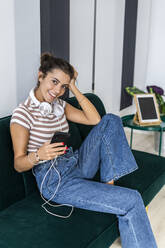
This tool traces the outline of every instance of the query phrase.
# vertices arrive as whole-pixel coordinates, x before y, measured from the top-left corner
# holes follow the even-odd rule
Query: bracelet
[[[30,156],[30,152],[27,156],[29,162],[33,165],[35,165],[35,163],[31,160]]]
[[[34,154],[35,154],[36,162],[38,163],[40,160],[38,153],[38,149]]]
[[[40,160],[39,156],[37,152],[34,152],[35,157],[35,161],[32,161],[30,157],[30,152],[27,156],[27,157],[29,161],[32,165],[37,165]]]

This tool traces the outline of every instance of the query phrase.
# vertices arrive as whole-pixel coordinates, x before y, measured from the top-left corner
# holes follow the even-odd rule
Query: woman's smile
[[[58,96],[49,90],[48,92],[49,96],[51,99],[52,100],[53,100]]]

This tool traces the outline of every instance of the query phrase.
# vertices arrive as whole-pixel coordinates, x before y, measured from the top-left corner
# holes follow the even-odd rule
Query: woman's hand
[[[78,73],[73,66],[74,71],[74,75],[69,84],[69,88],[73,93],[74,86],[75,88],[75,84],[78,74]]]
[[[38,149],[38,152],[37,152],[40,159],[41,160],[51,160],[58,156],[65,154],[67,147],[65,147],[63,142],[50,144],[50,141],[46,142]]]

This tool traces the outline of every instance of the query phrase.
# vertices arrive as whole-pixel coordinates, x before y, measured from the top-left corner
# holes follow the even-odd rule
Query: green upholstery
[[[0,210],[1,210],[7,207],[11,204],[25,197],[25,193],[22,175],[17,173],[14,169],[13,164],[13,152],[12,145],[9,128],[10,117],[0,118]]]
[[[71,135],[68,140],[67,145],[68,147],[72,146],[73,150],[75,150],[79,148],[82,142],[82,139],[78,128],[76,124],[72,122],[68,121],[69,123],[69,132]]]
[[[108,248],[119,235],[117,219],[115,215],[83,210],[75,208],[73,213],[69,219],[63,219],[54,217],[46,213],[41,206],[43,202],[36,187],[36,184],[30,171],[25,173],[18,173],[13,170],[13,154],[11,140],[9,130],[9,125],[10,117],[0,119],[0,146],[1,150],[0,157],[0,170],[1,168],[0,178],[0,248],[15,248],[19,247],[30,248],[50,248],[54,247],[61,248]],[[137,189],[142,195],[145,205],[147,205],[159,191],[165,182],[165,158],[139,151],[134,150],[133,153],[138,164],[139,169],[130,174],[119,179],[116,183],[117,185],[135,189]],[[79,147],[83,139],[88,133],[91,127],[83,125],[79,125],[69,122],[71,135],[70,144],[75,150]],[[100,99],[93,94],[87,94],[87,96],[96,106],[102,117],[105,113],[105,109]],[[53,210],[58,214],[65,215],[71,210],[67,206]],[[68,102],[78,107],[77,101],[73,98],[68,100]],[[98,172],[96,180],[98,180],[99,174]]]
[[[103,104],[99,97],[91,93],[87,93],[83,95],[87,96],[86,97],[90,99],[90,100],[95,106],[101,117],[104,115],[105,115],[106,112]],[[83,140],[86,137],[92,128],[93,126],[78,124],[76,124],[79,129],[80,134]],[[77,101],[76,98],[73,97],[69,99],[68,102],[69,103],[78,108],[81,109],[80,106]]]
[[[116,238],[118,236],[118,232],[114,234],[112,229],[112,235],[111,232],[112,227],[111,227],[110,223],[116,222],[116,217],[110,215],[97,212],[87,211],[79,209],[75,209],[73,213],[70,218],[66,219],[61,219],[50,215],[45,212],[41,207],[42,201],[38,193],[33,193],[24,200],[13,205],[9,208],[2,212],[0,216],[0,223],[5,223],[0,225],[0,247],[2,248],[6,247],[5,244],[7,243],[9,248],[17,248],[20,243],[20,247],[29,248],[33,248],[37,247],[44,248],[55,247],[59,248],[64,247],[80,248],[87,247],[100,247],[98,246],[93,246],[92,243],[99,235],[105,243],[105,230],[108,231],[107,248],[111,241],[111,236]],[[71,210],[65,207],[55,209],[55,213],[66,214]],[[117,230],[116,226],[115,228],[116,232]]]
[[[163,157],[144,152],[137,151],[133,150],[133,153],[139,167],[140,168],[133,173],[125,176],[119,179],[116,184],[122,186],[138,190],[141,194],[145,205],[148,205],[150,202],[154,197],[160,190],[165,183],[165,158]]]

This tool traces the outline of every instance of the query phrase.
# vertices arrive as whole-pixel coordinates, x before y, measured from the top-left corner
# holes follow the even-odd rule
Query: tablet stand
[[[144,123],[140,122],[139,116],[138,118],[138,113],[136,112],[135,116],[134,114],[133,123],[135,123],[137,125],[143,126],[147,126],[160,125],[161,124],[161,120],[159,121],[145,123],[143,122]]]

